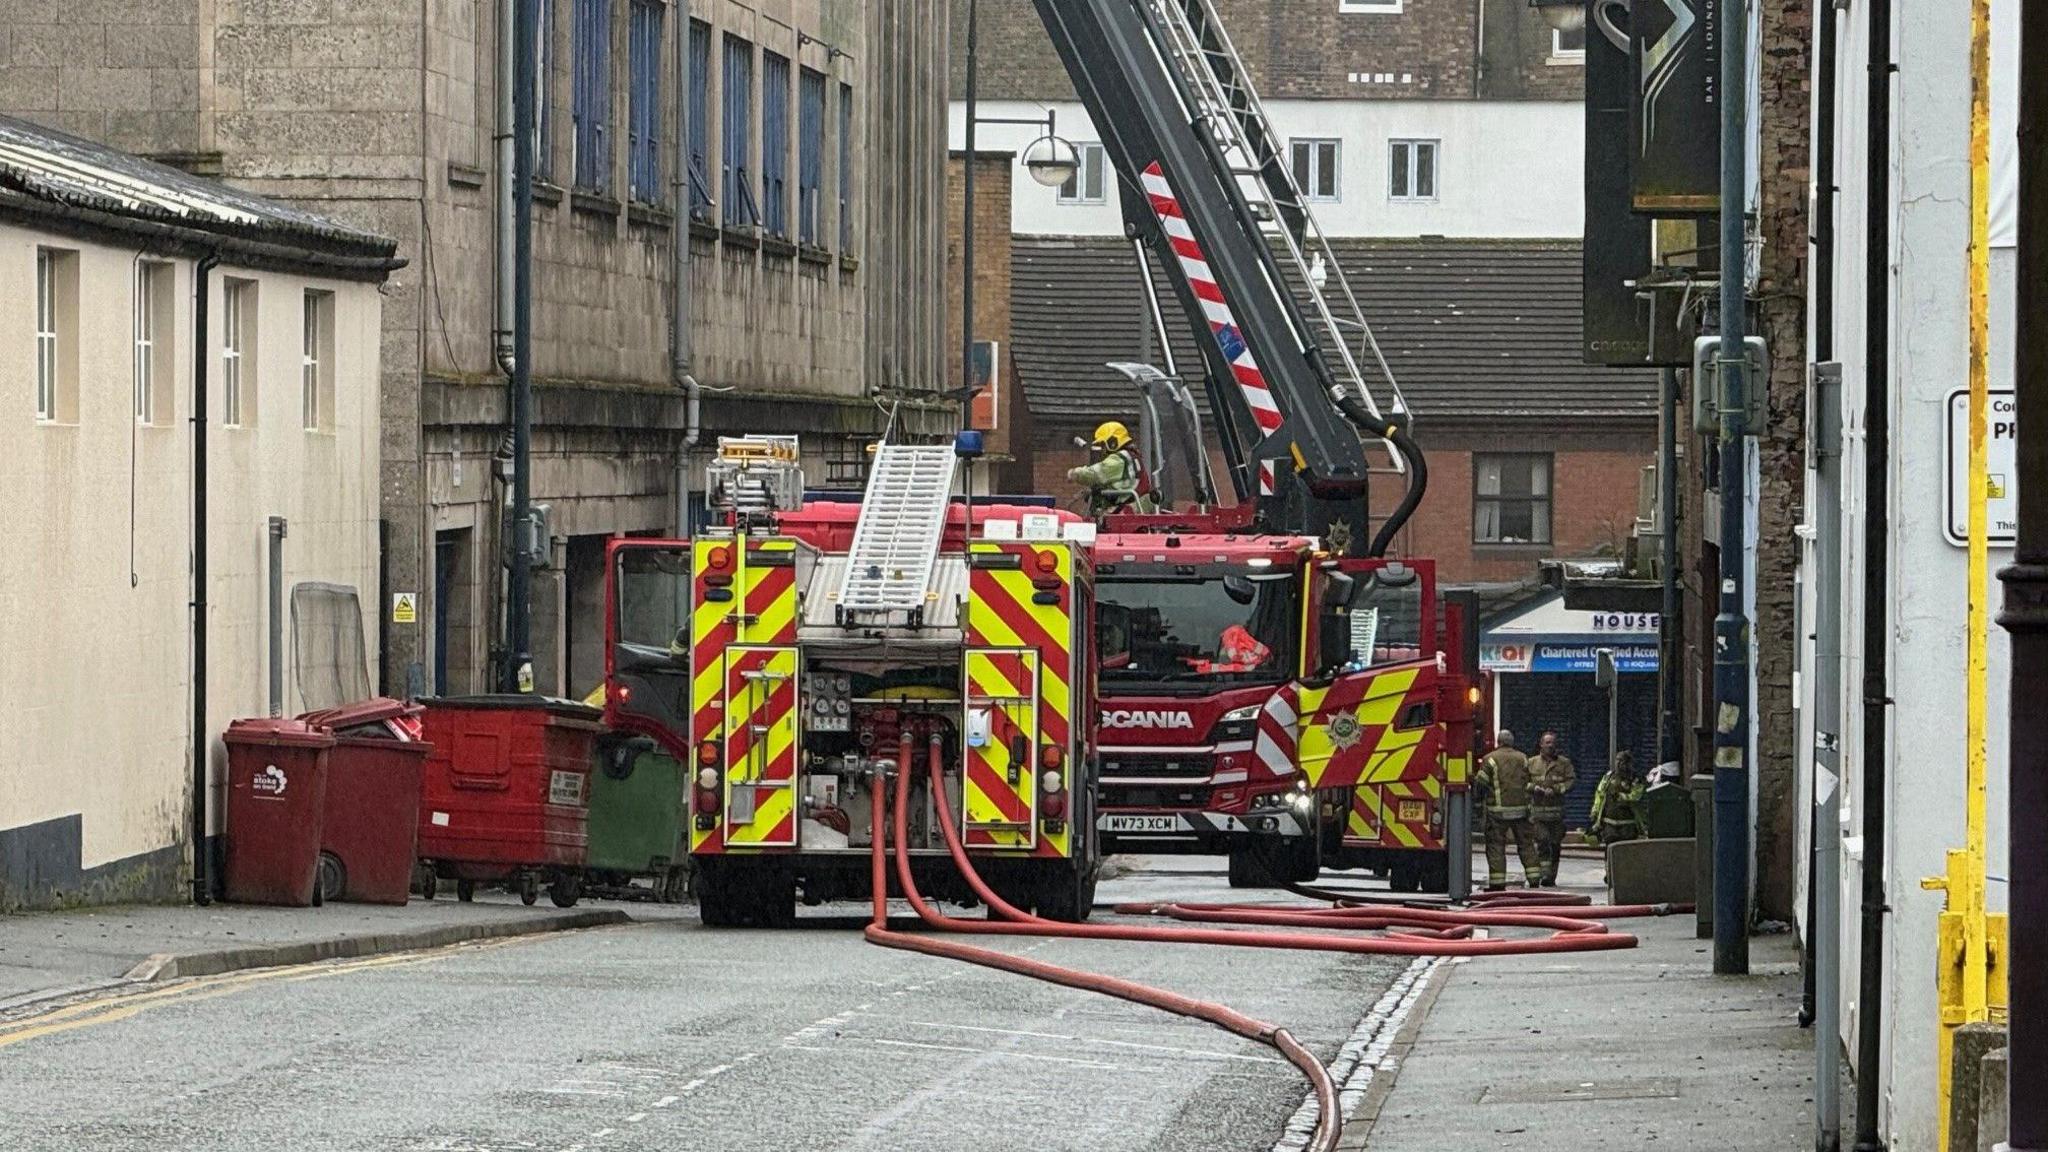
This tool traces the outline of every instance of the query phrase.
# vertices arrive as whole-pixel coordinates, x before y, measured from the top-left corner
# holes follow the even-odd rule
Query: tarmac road
[[[855,906],[819,908],[793,931],[704,931],[692,917],[372,959],[187,981],[0,1028],[0,1145],[19,1152],[332,1149],[428,1152],[695,1150],[1270,1149],[1306,1095],[1303,1079],[1264,1047],[1148,1009],[952,962],[880,949],[860,940]],[[1328,1060],[1409,964],[1400,959],[1103,942],[1002,940],[995,946],[1219,1000],[1285,1026]],[[1216,860],[1151,860],[1103,887],[1102,899],[1231,899]]]

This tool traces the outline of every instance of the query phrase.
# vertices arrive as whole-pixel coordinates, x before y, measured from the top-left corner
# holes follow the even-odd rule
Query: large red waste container
[[[521,879],[529,897],[536,882],[546,880],[558,905],[575,901],[587,846],[588,779],[596,737],[603,731],[601,711],[573,701],[534,696],[496,695],[424,700],[423,735],[434,748],[427,758],[419,817],[418,853],[440,877],[467,881]]]
[[[225,834],[225,896],[231,902],[304,906],[317,902],[316,870],[321,840],[327,758],[335,739],[330,733],[294,719],[260,718],[233,721],[224,735],[229,758]]]
[[[333,732],[336,743],[329,755],[318,875],[323,899],[392,904],[406,904],[414,865],[423,766],[432,746],[418,741],[421,707],[403,701],[382,697],[304,715],[301,720]]]

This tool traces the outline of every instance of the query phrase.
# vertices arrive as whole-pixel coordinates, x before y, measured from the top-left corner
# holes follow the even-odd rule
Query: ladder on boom
[[[958,460],[951,446],[882,445],[877,448],[838,595],[837,614],[847,624],[862,616],[900,612],[909,613],[912,625],[920,622],[944,532]]]
[[[1257,221],[1259,233],[1285,256],[1284,271],[1309,298],[1313,325],[1324,330],[1316,343],[1337,353],[1329,370],[1377,417],[1405,417],[1407,407],[1397,381],[1329,244],[1296,180],[1241,59],[1209,0],[1138,0],[1158,35],[1160,56],[1180,80],[1192,122],[1204,128],[1224,160]],[[1384,381],[1390,403],[1383,411],[1360,363],[1368,362]]]

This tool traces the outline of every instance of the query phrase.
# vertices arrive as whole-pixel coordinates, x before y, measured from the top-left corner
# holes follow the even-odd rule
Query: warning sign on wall
[[[2015,393],[2007,388],[1989,391],[1987,415],[1987,525],[1990,546],[2009,547],[2016,541],[2018,510],[2015,485],[2017,461],[2017,419]],[[1968,504],[1969,400],[1967,388],[1949,393],[1945,500],[1946,506],[1945,533],[1950,543],[1960,546],[1968,545]]]
[[[392,624],[413,624],[417,622],[417,593],[400,592],[392,594]]]

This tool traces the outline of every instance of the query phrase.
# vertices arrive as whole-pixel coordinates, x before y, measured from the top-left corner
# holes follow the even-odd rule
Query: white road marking
[[[675,1103],[680,1098],[676,1095],[669,1095],[663,1097],[655,1102],[654,1107],[659,1108],[666,1108]]]
[[[625,1118],[626,1122],[630,1124],[637,1124],[643,1122],[647,1117],[647,1113],[643,1112],[637,1112],[629,1115]]]
[[[994,1051],[985,1053],[999,1058],[1027,1060],[1118,1071],[1135,1070],[1123,1065],[1093,1060],[1004,1051]],[[984,1054],[983,1050],[968,1047],[876,1038],[870,1041],[877,1045],[966,1054]]]
[[[988,1027],[917,1021],[912,1021],[915,1026],[936,1029],[998,1034],[1071,1042],[1076,1042],[1187,1056],[1204,1059],[1283,1065],[1287,1062],[1277,1058],[1107,1039],[1103,1038]]]
[[[1395,1037],[1427,987],[1427,976],[1444,961],[1440,958],[1418,957],[1396,980],[1362,1020],[1328,1067],[1332,1080],[1338,1085],[1341,1116],[1350,1120],[1378,1072],[1392,1070],[1396,1063],[1390,1054]],[[1299,1152],[1307,1146],[1313,1134],[1318,1107],[1312,1090],[1288,1123],[1281,1139],[1273,1147],[1273,1152]]]

